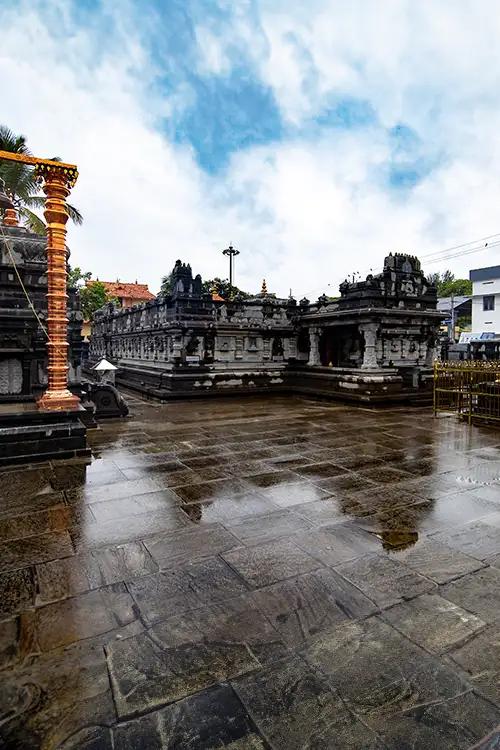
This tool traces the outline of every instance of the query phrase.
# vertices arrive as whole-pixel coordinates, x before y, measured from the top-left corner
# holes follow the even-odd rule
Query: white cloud
[[[288,3],[278,12],[276,3],[260,2],[257,12],[242,4],[217,34],[213,25],[198,25],[199,71],[227,75],[232,65],[249,58],[256,74],[272,89],[285,120],[296,125],[319,113],[331,96],[355,96],[370,102],[380,122],[350,131],[329,129],[234,153],[225,172],[209,177],[198,167],[191,149],[171,143],[157,129],[158,119],[184,107],[193,93],[180,85],[166,96],[157,85],[158,64],[150,57],[146,37],[152,30],[161,35],[156,15],[140,22],[142,4],[106,3],[104,29],[89,16],[87,25],[76,26],[67,2],[39,3],[24,2],[14,9],[0,8],[1,45],[2,122],[25,135],[37,155],[58,155],[79,165],[80,177],[72,198],[86,216],[83,228],[70,228],[69,241],[74,261],[103,279],[144,280],[155,290],[178,256],[204,276],[223,275],[227,265],[219,251],[231,241],[242,250],[237,262],[238,284],[257,291],[264,275],[271,290],[313,296],[328,288],[333,291],[348,272],[380,267],[385,252],[404,249],[421,254],[500,231],[500,149],[498,145],[500,54],[497,42],[500,26],[496,2],[447,1],[395,2],[316,0],[305,13],[305,3]],[[387,130],[401,120],[418,132],[424,153],[441,153],[445,159],[415,188],[402,194],[390,190],[382,178],[391,152]],[[449,262],[460,275],[470,267],[500,262],[494,250]]]

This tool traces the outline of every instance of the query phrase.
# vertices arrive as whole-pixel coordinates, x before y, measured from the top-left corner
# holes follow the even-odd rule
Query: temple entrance
[[[356,325],[350,326],[338,326],[324,327],[320,335],[319,344],[319,349],[321,364],[323,366],[344,367],[348,368],[359,367],[362,362],[362,351],[363,347],[362,338]]]

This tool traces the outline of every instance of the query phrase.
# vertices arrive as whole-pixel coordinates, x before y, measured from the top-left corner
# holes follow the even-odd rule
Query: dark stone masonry
[[[365,281],[340,284],[340,298],[332,299],[323,295],[313,304],[309,300],[281,299],[264,292],[249,299],[238,297],[227,301],[203,293],[200,275],[193,277],[190,266],[177,261],[172,274],[173,293],[132,308],[118,309],[111,304],[96,314],[92,330],[90,356],[93,361],[105,356],[120,368],[115,379],[118,384],[161,400],[183,397],[269,392],[301,393],[369,402],[414,401],[431,400],[431,377],[437,332],[442,316],[436,309],[436,289],[427,282],[417,258],[402,253],[385,257],[383,273],[368,276]]]
[[[358,750],[467,750],[500,748],[500,432],[465,425],[452,418],[432,419],[424,407],[393,406],[378,411],[292,396],[160,403],[129,397],[131,418],[107,421],[89,434],[94,460],[58,462],[0,471],[0,747],[18,750],[223,750]]]

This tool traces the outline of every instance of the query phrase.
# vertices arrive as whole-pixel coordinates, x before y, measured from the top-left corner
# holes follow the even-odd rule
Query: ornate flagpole
[[[67,282],[66,259],[66,225],[68,213],[66,200],[78,176],[76,166],[29,156],[0,151],[0,160],[17,161],[35,166],[35,174],[42,180],[42,188],[46,196],[44,215],[47,223],[48,303],[47,331],[48,335],[48,387],[38,402],[38,408],[57,411],[78,408],[81,399],[71,393],[68,388],[67,337],[67,297],[66,286]]]

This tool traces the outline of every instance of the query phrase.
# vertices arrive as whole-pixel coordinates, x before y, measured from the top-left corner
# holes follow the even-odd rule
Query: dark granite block
[[[428,651],[439,654],[446,652],[463,642],[485,627],[485,623],[479,618],[436,594],[425,594],[415,599],[396,606],[384,612],[384,619],[413,641]]]
[[[428,703],[447,700],[469,690],[467,683],[452,671],[376,617],[365,620],[348,621],[322,634],[304,648],[303,654],[308,662],[328,676],[331,686],[337,689],[349,708],[376,730],[385,731],[393,716]]]
[[[278,633],[263,613],[256,608],[254,600],[248,594],[185,612],[157,624],[150,630],[156,641],[166,648],[189,643],[203,642],[208,643],[245,644],[261,663],[273,661],[287,654],[287,650]]]
[[[0,574],[0,619],[22,611],[33,606],[35,593],[35,583],[32,568],[25,568],[21,570],[8,572]]]
[[[383,745],[390,750],[427,750],[431,748],[439,748],[439,750],[472,750],[471,745],[497,725],[500,719],[500,711],[479,696],[469,692],[441,702],[427,704],[411,709],[391,718],[382,734]]]
[[[143,494],[136,497],[123,498],[90,504],[93,514],[98,522],[103,522],[114,519],[119,519],[126,516],[132,516],[156,511],[165,512],[172,511],[172,517],[178,517],[177,508],[177,498],[171,490],[163,490],[156,492]]]
[[[442,587],[441,592],[444,597],[477,615],[486,622],[490,623],[500,619],[500,570],[490,567],[467,575]]]
[[[500,527],[490,524],[490,517],[486,517],[483,522],[481,521],[437,534],[432,537],[433,540],[442,542],[451,547],[457,549],[478,559],[483,559],[500,551]]]
[[[443,584],[484,567],[484,563],[432,539],[427,539],[420,543],[395,553],[395,559],[400,560],[416,571],[439,584]]]
[[[115,584],[108,587],[82,594],[76,597],[42,607],[35,611],[37,638],[40,648],[44,651],[67,645],[79,640],[92,637],[124,626],[136,620],[136,613],[133,606],[133,601],[123,584]]]
[[[312,527],[311,523],[297,515],[286,510],[279,510],[259,517],[245,520],[237,524],[231,524],[230,528],[232,533],[239,539],[246,544],[250,544],[260,541],[268,540],[290,535],[300,531],[306,531]]]
[[[23,539],[0,543],[0,571],[16,570],[37,563],[72,555],[74,551],[68,531],[43,534]]]
[[[384,466],[381,465],[373,467],[360,469],[359,473],[361,476],[378,484],[400,483],[410,479],[412,475],[408,471],[404,471],[400,468],[396,469],[386,465]]]
[[[150,623],[156,622],[188,609],[199,607],[202,603],[230,598],[246,592],[247,588],[242,580],[220,558],[210,558],[203,561],[186,564],[158,574],[141,578],[129,583],[128,587],[139,607],[144,618]]]
[[[21,625],[19,617],[14,617],[0,622],[0,671],[13,666],[20,660],[21,638]]]
[[[332,570],[322,569],[271,586],[252,593],[252,598],[258,608],[266,615],[288,645],[295,646],[326,629],[349,618],[365,617],[377,611],[376,606],[357,589]]]
[[[323,677],[313,671],[300,659],[293,657],[254,674],[250,674],[233,681],[236,692],[253,717],[262,734],[267,737],[275,750],[301,750],[308,747],[317,750],[331,750],[335,748],[362,748],[372,750],[382,748],[374,734],[351,714]]]
[[[36,570],[38,589],[36,600],[37,606],[77,595],[98,587],[105,583],[102,579],[97,561],[89,553],[51,561],[36,566]]]
[[[78,528],[72,529],[71,536],[77,551],[122,544],[149,536],[154,536],[163,530],[170,531],[177,529],[183,529],[189,526],[189,521],[180,509],[172,508],[130,516],[117,518],[110,520],[85,524]]]
[[[328,461],[327,462],[315,463],[301,467],[297,467],[295,471],[298,475],[312,480],[333,477],[347,473],[347,468]]]
[[[271,513],[279,508],[270,501],[256,494],[232,498],[227,497],[203,503],[197,503],[181,504],[181,508],[191,521],[198,523],[209,523],[220,522],[228,526],[240,523],[243,518],[252,517]]]
[[[234,750],[268,750],[269,746],[260,735],[253,722],[230,686],[223,685],[213,687],[148,715],[117,726],[114,730],[114,750],[186,750],[220,750],[224,748],[234,748]]]
[[[132,542],[118,546],[95,550],[92,554],[98,565],[103,586],[121,581],[127,581],[157,572],[158,567],[142,543],[138,542]]]
[[[148,632],[120,641],[116,641],[106,646],[108,665],[114,697],[119,717],[125,718],[157,708],[199,691],[216,683],[260,667],[259,663],[244,644],[191,642],[165,648]]]
[[[93,521],[94,517],[85,509],[78,509],[61,504],[37,512],[25,513],[0,521],[0,543],[14,539],[21,539],[55,531],[63,531],[85,520]]]
[[[421,576],[403,564],[389,558],[376,555],[370,555],[351,562],[337,566],[337,571],[348,580],[359,588],[381,608],[389,607],[405,599],[410,599],[437,587],[433,582]]]
[[[224,559],[252,586],[257,588],[263,586],[310,571],[319,567],[319,563],[290,541],[273,541],[250,547],[237,549],[223,554]]]
[[[34,661],[28,661],[14,670],[2,674],[2,704],[0,709],[3,715],[0,724],[0,746],[7,748],[21,748],[25,750],[38,750],[42,748],[57,748],[86,728],[93,725],[109,726],[116,718],[102,644],[81,642],[68,648],[43,654]]]
[[[159,535],[145,541],[145,546],[161,568],[167,568],[175,564],[214,555],[238,546],[240,542],[228,531],[218,524],[199,528],[182,530],[177,533]]]
[[[325,565],[336,565],[342,562],[354,559],[373,551],[380,550],[380,542],[372,535],[364,531],[352,523],[347,522],[323,527],[319,530],[297,534],[294,539],[295,543]]]
[[[259,489],[259,493],[277,506],[286,508],[300,504],[308,503],[331,496],[331,493],[321,489],[311,482],[307,481],[294,481]]]
[[[500,707],[500,628],[496,625],[492,625],[466,643],[452,652],[451,657],[465,670],[471,675],[471,680],[476,689],[498,705]]]
[[[113,750],[112,737],[111,728],[100,726],[86,727],[78,731],[65,740],[62,744],[58,746],[58,750]]]
[[[316,482],[321,488],[330,492],[333,494],[342,494],[366,490],[375,485],[370,479],[359,474],[352,473],[348,473],[326,479],[321,479]]]

